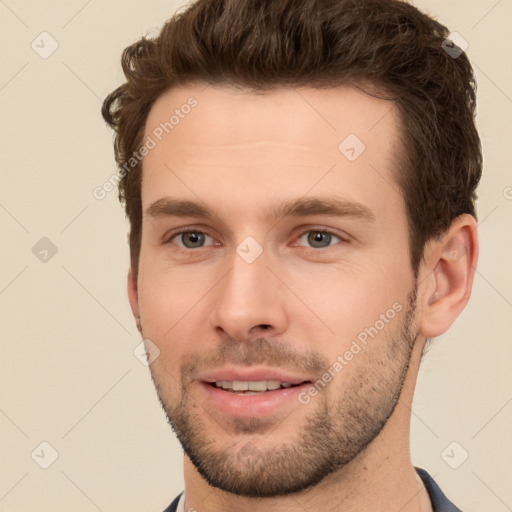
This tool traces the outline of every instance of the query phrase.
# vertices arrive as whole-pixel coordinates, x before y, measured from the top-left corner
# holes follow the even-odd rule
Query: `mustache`
[[[317,352],[311,350],[303,351],[296,350],[291,343],[261,337],[250,341],[239,341],[232,339],[223,340],[219,346],[214,348],[201,350],[200,354],[196,353],[185,356],[184,360],[180,366],[182,378],[185,382],[193,380],[198,373],[205,370],[232,365],[249,367],[259,365],[263,365],[290,371],[321,376],[329,366],[328,360]]]

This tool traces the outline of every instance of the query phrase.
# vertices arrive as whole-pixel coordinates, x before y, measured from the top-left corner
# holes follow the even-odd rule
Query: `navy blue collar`
[[[431,502],[432,502],[433,512],[463,512],[450,502],[436,483],[426,471],[420,468],[415,469],[422,480],[429,495]],[[180,498],[183,493],[180,493],[164,511],[165,512],[175,512]]]
[[[463,512],[449,501],[442,491],[430,475],[424,470],[420,468],[415,468],[421,478],[429,495],[434,512]]]

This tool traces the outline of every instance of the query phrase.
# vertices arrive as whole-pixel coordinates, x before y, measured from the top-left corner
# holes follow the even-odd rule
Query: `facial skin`
[[[261,94],[225,87],[197,85],[173,89],[160,97],[148,116],[145,138],[193,96],[198,104],[144,157],[142,191],[144,217],[138,279],[128,276],[130,304],[143,336],[159,348],[160,354],[150,367],[160,400],[185,450],[186,509],[212,510],[317,510],[343,505],[343,510],[387,510],[420,511],[426,496],[417,483],[408,452],[410,409],[420,357],[426,337],[438,336],[450,326],[469,298],[477,255],[476,222],[468,214],[457,218],[443,237],[428,244],[417,282],[410,266],[405,206],[394,176],[400,126],[394,104],[368,96],[355,88],[282,90]],[[214,370],[275,371],[315,384],[331,368],[331,379],[320,392],[293,397],[275,408],[227,412],[211,399],[205,379]],[[349,134],[355,134],[367,147],[355,161],[349,161],[337,148]],[[284,215],[281,206],[306,200],[310,209]],[[190,201],[212,212],[207,217],[190,208],[176,202]],[[354,341],[373,325],[373,335],[354,349]],[[343,202],[337,216],[318,207]],[[246,259],[259,248],[263,251],[254,261]],[[340,356],[344,359],[340,370],[333,369]]]

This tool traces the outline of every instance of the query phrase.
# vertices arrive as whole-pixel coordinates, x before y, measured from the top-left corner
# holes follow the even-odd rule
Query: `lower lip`
[[[293,403],[299,404],[298,395],[303,391],[310,387],[312,383],[306,383],[288,388],[282,388],[268,391],[253,395],[240,394],[229,392],[205,382],[200,383],[207,396],[207,403],[226,415],[242,418],[248,418],[266,416],[270,415]]]

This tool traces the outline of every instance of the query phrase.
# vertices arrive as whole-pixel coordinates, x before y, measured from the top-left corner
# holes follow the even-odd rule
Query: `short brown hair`
[[[348,85],[377,91],[381,97],[393,100],[397,106],[401,121],[401,165],[395,176],[404,198],[408,223],[411,266],[416,276],[427,241],[443,233],[457,216],[468,213],[475,217],[476,188],[481,176],[482,160],[480,141],[474,122],[476,87],[472,68],[466,55],[446,51],[447,28],[405,1],[391,0],[197,0],[183,12],[176,14],[167,21],[156,38],[144,37],[125,49],[122,56],[122,65],[127,81],[107,96],[102,107],[103,117],[114,130],[115,158],[120,171],[141,145],[148,113],[157,98],[171,87],[195,83],[234,85],[258,91],[272,90],[278,87],[310,86],[320,88]],[[119,196],[131,225],[130,246],[132,272],[137,276],[142,229],[141,182],[142,161],[129,172],[120,172]]]

